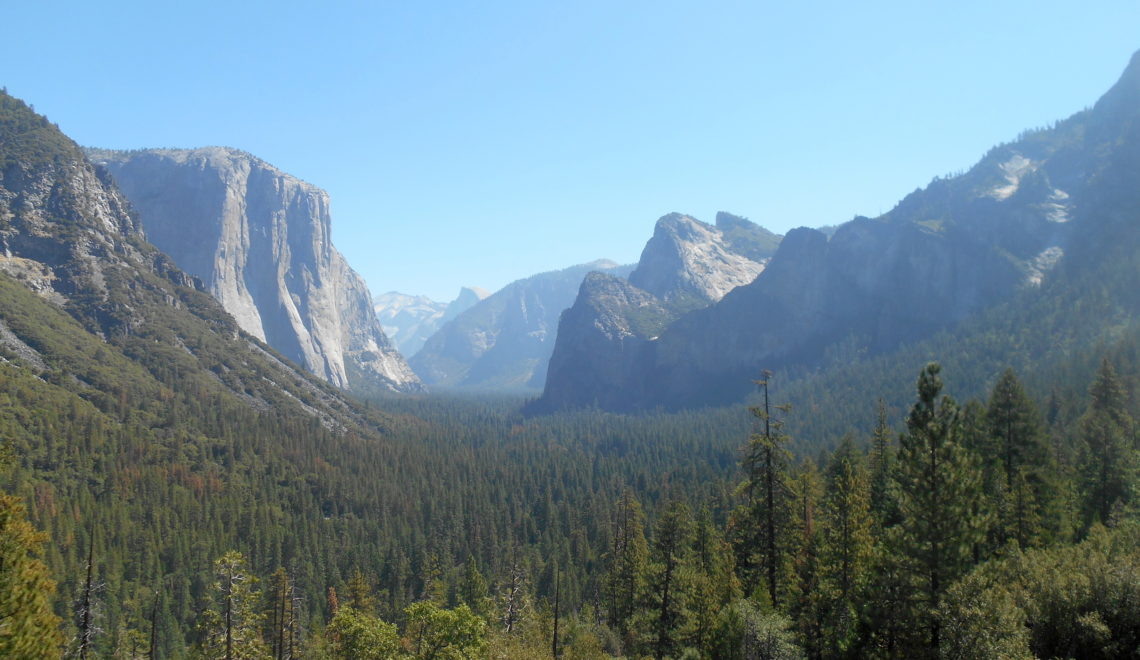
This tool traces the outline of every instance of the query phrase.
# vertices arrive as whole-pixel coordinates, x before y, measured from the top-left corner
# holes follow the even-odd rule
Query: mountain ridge
[[[763,273],[710,306],[684,313],[619,372],[609,368],[601,375],[564,376],[568,381],[592,383],[593,391],[569,396],[559,383],[550,381],[536,409],[575,407],[578,401],[613,401],[610,411],[700,406],[740,400],[761,369],[812,369],[839,346],[872,354],[885,353],[951,328],[1024,289],[1040,288],[1058,267],[1080,268],[1098,258],[1088,246],[1077,256],[1077,245],[1114,247],[1104,238],[1112,217],[1129,223],[1128,200],[1120,193],[1136,186],[1140,121],[1140,54],[1134,55],[1122,78],[1090,109],[992,149],[960,176],[934,179],[929,185],[904,197],[893,209],[876,218],[857,218],[838,227],[830,237],[814,230],[798,229],[788,233]],[[642,392],[632,400],[621,393]]]

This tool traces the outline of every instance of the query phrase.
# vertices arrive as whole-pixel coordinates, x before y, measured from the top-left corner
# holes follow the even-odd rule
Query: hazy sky
[[[1140,43],[1140,2],[667,2],[595,1],[551,2],[250,2],[56,2],[40,0],[5,6],[0,47],[0,85],[37,108],[83,145],[116,148],[234,145],[330,192],[335,243],[377,294],[392,289],[450,300],[461,284],[496,289],[517,278],[602,257],[635,262],[658,216],[677,210],[711,222],[717,210],[730,210],[775,230],[840,223],[858,214],[875,216],[930,178],[967,168],[992,146],[1089,106],[1115,81]]]

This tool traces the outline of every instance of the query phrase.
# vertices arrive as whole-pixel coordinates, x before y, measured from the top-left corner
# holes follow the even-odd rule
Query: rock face
[[[584,281],[572,308],[561,317],[556,344],[551,358],[543,398],[537,407],[549,409],[596,405],[609,409],[628,409],[651,395],[654,386],[647,380],[643,365],[652,361],[658,337],[668,326],[686,313],[716,303],[732,290],[751,282],[763,271],[781,238],[743,218],[722,212],[717,215],[717,226],[711,226],[686,215],[671,213],[659,219],[628,282],[592,272]]]
[[[560,313],[573,303],[584,275],[592,271],[620,274],[628,273],[628,269],[606,260],[537,275],[511,283],[454,318],[428,339],[424,346],[410,361],[417,374],[430,386],[491,390],[538,390],[545,381],[547,365],[552,351]]]
[[[420,350],[428,338],[446,323],[491,294],[477,287],[462,287],[457,297],[450,303],[441,303],[424,296],[413,296],[393,291],[374,297],[374,308],[385,332],[403,355],[413,356]]]
[[[414,391],[422,388],[418,380],[388,340],[376,318],[368,288],[331,243],[328,194],[238,150],[216,147],[190,150],[151,150],[124,152],[89,150],[91,159],[107,169],[138,213],[149,240],[202,282],[246,331],[327,381],[342,388]]]
[[[761,369],[813,369],[846,352],[867,355],[886,352],[962,322],[1019,291],[1035,292],[1057,267],[1076,272],[1120,247],[1119,243],[1132,241],[1137,191],[1140,184],[1140,54],[1136,55],[1120,81],[1090,110],[991,150],[976,166],[961,176],[938,180],[904,198],[894,209],[875,219],[857,218],[838,227],[831,235],[805,228],[789,232],[765,269],[751,283],[731,290],[717,303],[683,313],[654,339],[619,357],[611,348],[605,365],[584,359],[581,347],[572,355],[562,355],[562,347],[586,346],[589,324],[584,313],[575,330],[566,326],[579,316],[566,314],[540,409],[596,403],[610,409],[677,408],[729,402],[743,397]]]
[[[645,398],[646,382],[626,377],[626,373],[644,361],[658,335],[676,315],[663,304],[659,298],[621,278],[592,271],[585,277],[572,307],[561,315],[556,345],[549,362],[544,398],[559,401],[559,407],[583,407],[598,406],[604,409],[624,409]],[[620,389],[608,387],[611,382],[625,382],[630,388]]]
[[[673,213],[660,218],[656,224],[654,234],[644,248],[637,267],[629,277],[630,283],[656,296],[666,302],[689,307],[698,307],[719,300],[732,289],[751,282],[763,269],[769,254],[756,260],[735,251],[722,230],[681,214]],[[756,225],[752,225],[757,231],[764,231]]]
[[[267,349],[263,343],[242,331],[233,317],[205,291],[202,281],[179,269],[171,258],[146,242],[139,221],[105,169],[93,165],[78,146],[25,104],[0,90],[0,295],[0,361],[13,368],[27,368],[47,386],[76,394],[117,419],[126,409],[142,429],[158,423],[154,412],[175,401],[195,400],[219,410],[275,411],[281,415],[315,419],[327,429],[352,429],[367,435],[377,422],[339,391]]]

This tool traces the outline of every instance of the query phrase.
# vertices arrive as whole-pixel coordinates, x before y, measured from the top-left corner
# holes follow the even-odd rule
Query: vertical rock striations
[[[198,277],[244,330],[329,382],[342,388],[411,391],[420,389],[419,381],[389,342],[375,316],[369,290],[331,243],[328,195],[323,190],[299,180],[246,153],[234,149],[213,147],[190,150],[148,150],[124,152],[88,150],[92,160],[106,168],[139,214],[149,241],[171,256],[182,269]]]

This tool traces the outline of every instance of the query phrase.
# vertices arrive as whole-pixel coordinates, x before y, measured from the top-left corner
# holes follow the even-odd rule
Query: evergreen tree
[[[888,423],[886,404],[881,397],[877,403],[876,423],[871,440],[870,459],[870,506],[881,528],[895,523],[896,506],[891,489],[894,460],[894,453],[891,440],[892,432]]]
[[[458,593],[460,603],[468,605],[478,616],[486,619],[489,615],[492,606],[487,583],[485,579],[478,569],[473,555],[469,555],[464,570]]]
[[[63,640],[59,629],[60,619],[52,612],[50,601],[55,591],[55,583],[49,579],[46,567],[39,558],[47,535],[36,531],[27,519],[24,504],[20,498],[0,493],[0,657],[39,659],[58,658]]]
[[[1024,548],[1035,543],[1041,533],[1042,501],[1046,497],[1048,452],[1042,440],[1042,427],[1036,408],[1012,370],[1006,369],[995,384],[991,392],[985,417],[995,453],[1000,458],[1001,480],[997,507],[997,543],[1002,544],[1008,539],[1016,540],[1019,546]]]
[[[823,515],[821,553],[821,596],[827,606],[824,642],[826,647],[842,652],[849,648],[854,641],[859,619],[860,600],[864,594],[874,550],[873,523],[870,507],[870,483],[863,455],[855,447],[851,436],[845,436],[829,462],[826,474],[826,487],[822,509]]]
[[[764,378],[755,382],[762,388],[763,404],[748,409],[757,421],[757,429],[750,437],[743,463],[747,478],[743,487],[747,497],[744,506],[736,511],[732,525],[734,532],[733,539],[745,576],[746,591],[750,593],[763,583],[766,588],[769,602],[774,608],[781,605],[780,572],[788,554],[786,539],[790,519],[787,463],[789,455],[784,445],[790,440],[782,431],[783,423],[772,411],[787,412],[788,406],[772,406],[769,396],[769,384],[770,372],[764,371]]]
[[[941,394],[940,364],[930,363],[921,371],[917,385],[918,398],[907,417],[907,433],[901,438],[897,476],[899,482],[901,523],[893,532],[898,554],[906,560],[904,568],[911,576],[916,593],[915,621],[922,621],[927,633],[921,644],[933,657],[937,655],[941,639],[940,623],[935,614],[944,590],[973,563],[975,546],[980,542],[984,520],[980,519],[980,482],[977,467],[970,454],[957,441],[958,406],[950,396]]]
[[[710,513],[706,507],[698,517],[694,530],[691,566],[689,572],[690,578],[688,604],[690,623],[684,640],[686,645],[706,654],[711,653],[713,646],[718,614],[726,606],[740,598],[740,583],[735,574],[735,565],[732,550],[720,529],[714,523]]]
[[[1091,399],[1088,408],[1077,424],[1080,441],[1079,471],[1085,495],[1085,513],[1087,525],[1097,521],[1108,523],[1112,520],[1114,511],[1122,509],[1132,502],[1137,474],[1137,460],[1133,437],[1133,422],[1126,408],[1124,391],[1109,360],[1104,357],[1089,391]]]
[[[346,598],[343,605],[349,607],[361,613],[373,613],[377,601],[373,595],[371,582],[357,566],[350,576],[346,586]]]
[[[808,459],[796,470],[790,485],[792,508],[794,515],[790,537],[791,559],[791,587],[789,597],[789,612],[795,622],[805,649],[811,657],[816,657],[822,651],[824,616],[824,601],[821,589],[820,541],[821,536],[818,510],[823,488],[822,479],[814,462]]]
[[[1035,406],[1011,368],[1007,368],[1001,375],[991,391],[987,409],[986,419],[989,425],[991,436],[998,440],[997,445],[1004,470],[1006,488],[1012,489],[1015,476],[1024,466],[1041,466],[1045,461],[1045,453],[1041,441],[1041,422]]]
[[[684,573],[688,566],[692,522],[687,506],[679,500],[673,500],[659,518],[655,527],[650,552],[650,560],[647,570],[644,616],[648,623],[649,640],[647,646],[652,649],[656,660],[674,656],[679,646],[687,620],[687,595],[683,587]]]
[[[612,548],[607,558],[607,573],[605,583],[606,604],[610,626],[623,635],[627,633],[629,620],[637,608],[637,600],[648,555],[648,548],[644,531],[644,516],[640,503],[630,490],[626,489],[621,496],[614,516]]]
[[[210,660],[242,660],[268,657],[268,650],[261,636],[261,617],[258,606],[259,593],[255,588],[257,580],[250,571],[244,556],[237,551],[230,551],[214,562],[214,581],[209,596],[211,602],[201,613],[199,621],[200,641],[198,647],[198,657]]]

